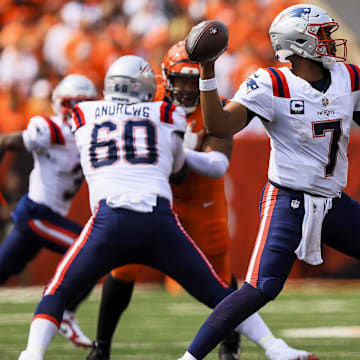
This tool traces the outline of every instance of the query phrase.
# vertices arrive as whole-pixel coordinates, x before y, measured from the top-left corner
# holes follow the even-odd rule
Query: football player
[[[185,231],[171,208],[172,198],[169,177],[172,173],[176,174],[183,168],[185,155],[182,148],[183,136],[186,129],[186,117],[181,108],[163,101],[152,102],[156,86],[155,77],[149,64],[139,56],[122,56],[109,67],[105,79],[104,101],[90,101],[80,103],[74,106],[73,127],[77,146],[80,152],[80,161],[89,189],[90,204],[93,213],[77,240],[62,259],[37,308],[31,326],[26,350],[21,353],[20,360],[41,360],[51,340],[56,335],[64,311],[72,294],[77,294],[112,269],[128,263],[138,263],[154,267],[174,278],[195,297],[210,307],[214,307],[219,301],[232,291],[218,277],[205,257]]]
[[[346,40],[333,37],[339,26],[324,10],[316,6],[302,4],[284,9],[272,22],[269,33],[276,56],[281,62],[291,62],[292,67],[259,69],[242,84],[230,104],[223,109],[218,103],[214,69],[214,62],[204,62],[200,67],[201,104],[207,129],[216,136],[228,136],[242,130],[255,115],[259,116],[271,139],[271,150],[268,174],[269,180],[263,191],[260,204],[261,216],[259,230],[244,285],[224,300],[205,321],[182,360],[202,360],[229,330],[279,295],[297,257],[313,266],[322,263],[321,245],[326,244],[343,253],[360,259],[360,247],[358,239],[360,228],[360,204],[343,192],[347,182],[348,163],[347,150],[352,120],[360,124],[360,70],[357,65],[343,63],[346,59]]]
[[[178,216],[183,226],[208,259],[221,279],[232,287],[236,288],[236,279],[231,275],[229,254],[230,244],[230,238],[227,223],[227,207],[224,189],[224,175],[228,166],[232,148],[232,136],[222,139],[213,137],[197,138],[196,134],[204,131],[199,100],[200,94],[198,85],[199,77],[199,64],[191,61],[186,54],[184,41],[180,41],[169,49],[164,58],[162,66],[165,83],[165,100],[184,109],[187,120],[187,131],[195,131],[185,135],[185,143],[186,163],[190,170],[184,182],[178,185],[172,185],[174,200],[173,209]],[[129,265],[113,270],[104,283],[98,323],[97,337],[87,360],[109,360],[111,340],[119,318],[130,302],[135,280],[138,274],[142,270],[140,265]],[[274,338],[271,332],[258,314],[255,314],[241,324],[239,330],[271,355],[271,350],[274,344],[279,344],[279,339]],[[234,331],[222,341],[219,351],[219,360],[233,360],[239,358],[239,333]],[[286,344],[281,342],[283,353],[291,351],[296,355],[297,350],[290,348]],[[191,150],[199,147],[197,143],[201,143],[200,148],[201,152]],[[281,348],[277,345],[277,352]]]
[[[8,150],[15,151],[27,151],[33,154],[34,166],[30,175],[28,193],[22,197],[12,215],[14,222],[14,228],[3,241],[0,246],[0,284],[5,283],[10,276],[17,274],[44,248],[62,254],[72,245],[82,229],[80,225],[66,218],[73,198],[81,185],[83,177],[80,164],[80,158],[70,126],[71,109],[79,101],[97,99],[97,91],[91,80],[84,76],[75,74],[67,76],[57,85],[52,94],[52,100],[55,116],[36,116],[31,118],[26,130],[18,132],[0,135],[0,155]],[[76,322],[74,312],[78,304],[91,290],[92,286],[77,296],[71,298],[67,305],[60,327],[60,334],[66,338],[75,345],[85,347],[91,346],[91,342],[82,332]]]

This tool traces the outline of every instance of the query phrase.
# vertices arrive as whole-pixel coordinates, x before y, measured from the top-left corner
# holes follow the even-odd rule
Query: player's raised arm
[[[189,58],[200,63],[200,78],[199,87],[201,92],[200,99],[201,108],[205,126],[210,134],[219,137],[226,137],[239,131],[245,127],[247,123],[247,109],[242,105],[238,103],[230,103],[223,109],[217,90],[214,65],[217,58],[227,49],[228,37],[228,31],[225,25],[218,21],[205,21],[192,28],[185,41],[187,54]]]

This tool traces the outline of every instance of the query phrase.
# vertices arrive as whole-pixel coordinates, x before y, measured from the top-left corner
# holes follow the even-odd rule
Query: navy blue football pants
[[[260,206],[261,219],[258,234],[249,266],[245,284],[238,290],[232,293],[218,304],[199,330],[188,350],[199,360],[204,358],[221,340],[225,335],[249,316],[257,311],[270,300],[275,298],[281,290],[287,278],[296,259],[295,251],[299,244],[302,236],[302,226],[305,213],[304,206],[304,193],[276,186],[268,182],[265,187],[261,197]],[[343,192],[340,198],[333,199],[331,208],[325,217],[322,225],[321,242],[347,255],[360,259],[360,204]]]
[[[10,276],[20,273],[31,260],[34,259],[41,249],[45,248],[63,255],[74,242],[80,233],[82,229],[80,225],[56,213],[46,206],[34,202],[25,194],[20,200],[15,210],[12,215],[14,222],[14,228],[2,242],[0,246],[0,284],[5,283]],[[79,297],[73,297],[67,308],[69,310],[74,310],[80,301],[87,296],[95,284],[91,284]]]
[[[281,290],[289,274],[296,259],[295,251],[299,244],[302,236],[302,225],[305,213],[304,206],[304,194],[300,192],[267,183],[262,194],[260,205],[261,220],[258,235],[246,279],[251,285],[260,290],[270,299],[274,299]],[[333,198],[332,207],[324,218],[321,237],[322,243],[327,245],[347,255],[360,259],[360,204],[349,197],[346,193],[342,193],[341,198]]]
[[[157,204],[152,213],[142,213],[120,208],[109,208],[104,200],[100,202],[97,209],[84,228],[80,236],[64,256],[46,290],[43,298],[36,309],[35,316],[45,316],[57,325],[70,298],[89,283],[96,281],[111,270],[120,266],[131,263],[142,264],[155,268],[173,278],[178,282],[192,295],[200,301],[212,308],[222,299],[233,291],[217,276],[212,267],[205,257],[182,227],[177,217],[172,211],[168,200],[159,198]]]

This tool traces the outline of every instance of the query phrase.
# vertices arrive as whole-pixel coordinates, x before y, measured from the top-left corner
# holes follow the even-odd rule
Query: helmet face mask
[[[346,39],[332,39],[331,34],[338,30],[339,26],[337,22],[333,21],[331,22],[320,24],[309,24],[307,29],[308,33],[313,35],[317,37],[318,41],[317,46],[315,52],[321,56],[326,55],[324,56],[334,57],[338,61],[346,61],[347,55]],[[338,49],[336,49],[341,47],[343,51],[341,55],[338,53]]]
[[[155,76],[150,66],[143,58],[132,55],[127,55],[119,58],[110,66],[106,74],[104,84],[104,98],[108,101],[113,101],[125,104],[131,104],[139,102],[144,102],[151,101],[155,95],[156,85]]]
[[[199,104],[200,97],[200,93],[198,85],[199,75],[200,77],[199,64],[190,60],[186,54],[184,41],[180,41],[171,47],[166,54],[162,63],[162,73],[166,83],[165,88],[166,86],[167,95],[171,101],[173,103],[183,108],[186,114],[188,115],[195,111],[195,110]]]
[[[82,75],[75,74],[71,74],[62,79],[52,92],[52,106],[56,115],[60,115],[66,122],[71,116],[71,112],[73,107],[79,102],[89,100],[94,100],[98,98],[98,94],[95,86],[91,80],[86,77]]]
[[[330,67],[338,61],[345,61],[347,53],[346,44],[347,40],[332,38],[332,34],[339,28],[339,24],[332,19],[326,12],[317,6],[304,4],[299,4],[287,8],[278,14],[272,23],[269,31],[270,37],[275,54],[279,61],[284,62],[291,61],[287,58],[293,54],[306,58],[323,63],[324,67]],[[342,55],[337,54],[342,46]]]

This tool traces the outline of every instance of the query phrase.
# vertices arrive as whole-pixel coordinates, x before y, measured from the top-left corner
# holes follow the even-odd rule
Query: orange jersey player
[[[212,178],[204,176],[190,170],[187,177],[183,183],[178,185],[173,184],[172,187],[174,198],[174,210],[179,216],[183,225],[204,253],[214,267],[215,270],[224,281],[230,284],[232,275],[231,276],[229,251],[230,247],[230,238],[227,221],[227,204],[224,189],[224,178]],[[201,115],[201,111],[198,106],[195,111],[188,116],[188,123],[194,133],[204,131],[204,127]],[[222,141],[211,138],[207,138],[201,146],[200,150],[206,152],[219,149],[220,144],[217,146],[216,141],[219,143]],[[226,146],[231,150],[232,144],[231,139]]]
[[[174,200],[173,208],[178,215],[184,227],[204,253],[222,279],[230,285],[232,278],[229,253],[230,239],[227,222],[227,206],[224,188],[224,176],[209,177],[190,170],[185,181],[178,185],[172,184]],[[205,129],[199,104],[199,91],[198,87],[199,69],[198,64],[190,61],[187,56],[182,40],[170,48],[164,58],[162,65],[162,83],[159,84],[157,94],[159,100],[164,98],[183,108],[187,114],[188,128],[185,138],[185,147],[206,152],[215,150],[231,155],[232,147],[232,139],[219,139],[206,136],[204,140]],[[202,134],[198,140],[197,134]],[[236,286],[234,278],[232,285]]]

